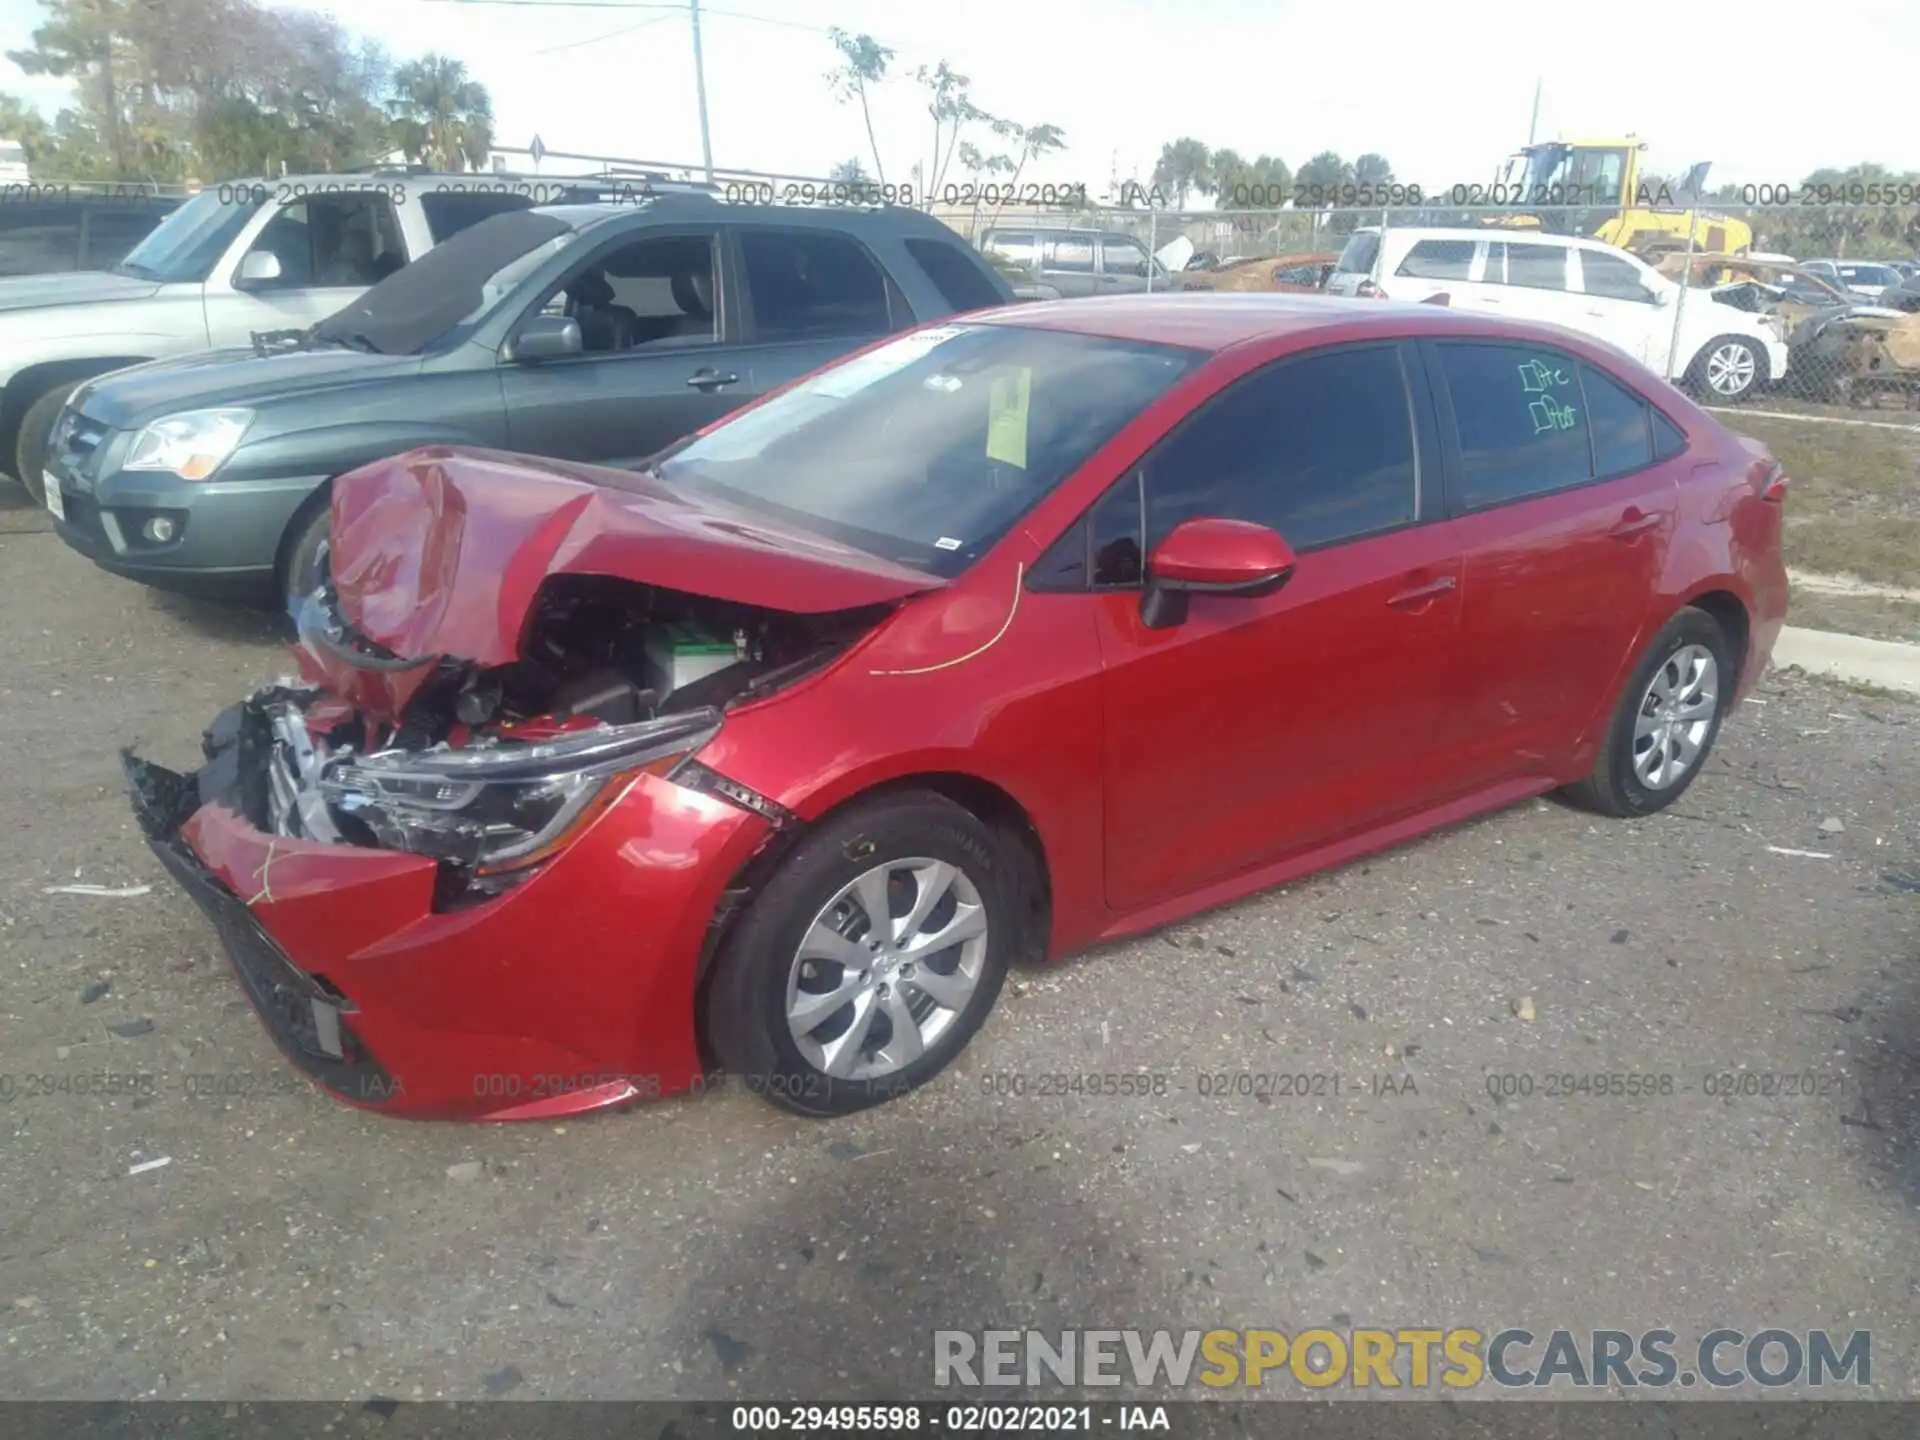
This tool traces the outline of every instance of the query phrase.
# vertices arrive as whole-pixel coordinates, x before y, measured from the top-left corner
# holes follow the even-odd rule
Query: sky
[[[1500,159],[1526,140],[1537,79],[1542,87],[1538,138],[1642,137],[1653,168],[1671,173],[1708,159],[1711,183],[1790,184],[1820,165],[1876,161],[1896,170],[1920,171],[1920,132],[1902,76],[1920,74],[1920,5],[1911,0],[1828,0],[1811,26],[1803,8],[1728,7],[1724,0],[1670,0],[1642,11],[1547,6],[1518,11],[1388,1],[1361,8],[1318,0],[967,0],[702,0],[702,34],[713,161],[718,165],[814,176],[853,156],[875,168],[857,106],[836,103],[824,75],[836,62],[827,27],[867,33],[897,50],[896,73],[873,97],[884,176],[898,182],[932,150],[931,122],[910,71],[943,59],[971,79],[976,104],[1024,124],[1051,123],[1065,130],[1069,148],[1021,177],[1106,192],[1113,175],[1146,181],[1163,142],[1183,135],[1298,166],[1319,151],[1386,154],[1400,179],[1432,188],[1491,177]],[[694,165],[701,154],[690,23],[685,5],[652,0],[324,0],[297,7],[324,11],[405,59],[434,49],[460,57],[493,94],[497,142]],[[0,88],[53,110],[66,98],[63,83],[32,79],[0,60]],[[33,0],[0,0],[0,49],[22,46],[42,12]],[[1791,34],[1834,36],[1846,58],[1797,65]]]

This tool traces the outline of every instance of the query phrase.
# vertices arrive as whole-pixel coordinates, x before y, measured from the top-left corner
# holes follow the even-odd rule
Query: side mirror
[[[1668,288],[1651,292],[1652,303],[1660,307],[1667,307],[1675,303],[1676,291]]]
[[[1189,595],[1201,594],[1254,598],[1274,593],[1291,578],[1297,559],[1286,541],[1272,529],[1249,522],[1205,517],[1184,521],[1167,534],[1149,556],[1141,610],[1143,623],[1150,629],[1172,628],[1186,621]]]
[[[544,361],[577,355],[583,352],[582,334],[577,320],[564,316],[542,314],[529,319],[512,340],[507,358],[516,362]]]
[[[257,249],[249,252],[244,256],[234,280],[234,288],[241,289],[259,288],[282,278],[282,268],[277,255],[270,251]]]

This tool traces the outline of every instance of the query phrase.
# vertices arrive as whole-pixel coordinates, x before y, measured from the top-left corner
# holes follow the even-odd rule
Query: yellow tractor
[[[1754,243],[1751,227],[1735,217],[1707,213],[1697,208],[1709,165],[1698,163],[1678,185],[1644,173],[1641,157],[1648,146],[1634,135],[1618,139],[1544,142],[1524,147],[1506,162],[1486,199],[1514,212],[1493,223],[1538,228],[1554,233],[1586,235],[1626,249],[1657,265],[1664,256],[1687,250],[1690,231],[1696,252],[1745,255]]]

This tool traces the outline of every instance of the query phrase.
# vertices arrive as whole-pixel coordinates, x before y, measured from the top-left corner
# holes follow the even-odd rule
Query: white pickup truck
[[[109,271],[39,275],[0,280],[0,470],[19,479],[39,499],[43,457],[53,424],[68,396],[85,380],[135,364],[197,351],[251,344],[257,333],[305,329],[344,307],[367,288],[465,226],[505,210],[588,197],[606,187],[595,182],[377,171],[230,182],[206,188],[175,211]]]

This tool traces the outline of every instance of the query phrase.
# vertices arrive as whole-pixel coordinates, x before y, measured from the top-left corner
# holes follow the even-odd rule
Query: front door
[[[1267,598],[1193,596],[1185,623],[1158,631],[1142,625],[1138,587],[1092,596],[1103,652],[1107,902],[1117,911],[1131,911],[1423,808],[1446,761],[1432,746],[1460,613],[1459,560],[1432,464],[1422,465],[1406,368],[1413,356],[1393,343],[1314,351],[1259,369],[1207,404],[1147,455],[1132,491],[1124,480],[1096,513],[1096,535],[1124,536],[1128,504],[1145,511],[1136,558],[1185,519],[1216,515],[1270,525],[1301,555],[1293,580]],[[1127,550],[1118,542],[1099,546],[1103,556]]]
[[[409,257],[392,199],[375,192],[311,195],[283,204],[258,233],[248,253],[271,256],[278,265],[277,277],[248,283],[238,273],[245,260],[223,262],[233,267],[230,273],[216,274],[207,286],[206,311],[210,341],[215,348],[248,345],[254,333],[307,328],[341,310],[381,278],[404,265]]]
[[[1671,337],[1673,310],[1659,305],[1659,296],[1632,261],[1598,251],[1581,249],[1573,251],[1579,274],[1580,307],[1585,323],[1580,327],[1625,351],[1630,356],[1659,370],[1668,350]]]
[[[510,447],[536,454],[587,462],[631,460],[647,456],[728,413],[748,397],[722,319],[727,288],[717,226],[657,231],[598,252],[575,267],[536,311],[568,315],[581,326],[583,353],[560,359],[520,362],[504,359],[500,369]]]
[[[1677,517],[1679,460],[1655,461],[1651,412],[1643,400],[1596,368],[1548,346],[1440,341],[1426,348],[1444,421],[1455,438],[1455,509],[1465,568],[1459,659],[1444,716],[1459,775],[1468,787],[1559,771],[1572,741],[1612,699],[1608,692],[1646,627]]]

